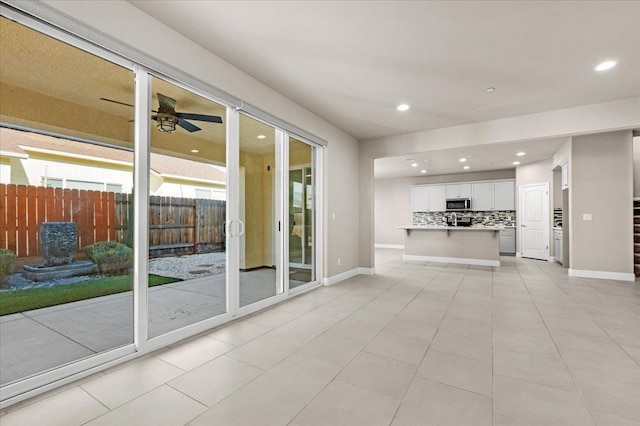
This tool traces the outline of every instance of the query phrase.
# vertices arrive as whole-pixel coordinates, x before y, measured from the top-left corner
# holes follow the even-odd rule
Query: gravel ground
[[[189,255],[174,257],[166,257],[149,259],[149,273],[164,276],[177,278],[185,280],[201,277],[224,274],[226,266],[225,259],[226,255],[223,251],[216,253],[212,253]]]

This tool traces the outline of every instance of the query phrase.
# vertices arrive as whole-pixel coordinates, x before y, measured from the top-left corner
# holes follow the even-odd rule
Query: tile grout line
[[[562,354],[555,340],[552,335],[548,326],[544,318],[541,314],[538,308],[537,304],[531,295],[529,288],[525,283],[525,287],[533,302],[534,306],[544,325],[554,345],[567,372],[571,378],[573,383],[576,388],[579,395],[594,425],[598,424],[595,418],[592,413],[592,411],[581,389],[578,385],[573,374],[566,363]],[[542,268],[540,268],[543,273],[549,278],[550,278],[554,285],[558,286],[549,276]]]
[[[337,378],[344,369],[348,367],[354,359],[358,357],[364,350],[368,344],[372,341],[383,331],[386,326],[384,326],[369,342],[365,343],[363,347],[346,365],[342,366],[333,378],[317,393],[315,397],[310,400],[302,409],[298,411],[289,424],[295,421],[295,418],[301,414],[310,404],[318,398],[321,393],[335,381],[338,380]],[[345,318],[324,332],[320,335],[315,338],[317,338],[326,333],[331,329],[343,321],[347,320],[349,317],[362,309],[368,304],[375,300],[377,300],[381,295],[386,293],[390,290],[396,286],[406,278],[398,280],[392,280],[395,284],[391,287],[387,288],[384,292],[372,299],[350,314]],[[371,392],[382,395],[386,397],[392,398],[388,395],[377,392],[369,389],[363,388],[359,386],[348,383],[348,384],[365,390]],[[422,291],[414,296],[405,306],[415,299]],[[389,322],[389,323],[399,315],[402,311],[401,309]],[[399,400],[398,409],[400,405],[402,400],[402,399]],[[428,285],[435,277],[426,284]],[[391,420],[392,422],[395,415],[395,413]],[[401,269],[399,267],[393,269]],[[392,358],[384,357],[390,359]]]
[[[418,370],[422,364],[430,348],[438,333],[446,315],[450,308],[459,290],[464,278],[465,272],[462,279],[458,284],[453,296],[450,300],[448,304],[444,314],[439,323],[435,333],[430,341],[418,367],[404,393],[392,418],[390,425],[391,425],[396,417],[399,411],[403,401],[407,393],[411,386],[414,382],[417,375]],[[437,275],[429,281],[428,285],[432,283],[435,278],[440,275],[443,271],[439,271]]]

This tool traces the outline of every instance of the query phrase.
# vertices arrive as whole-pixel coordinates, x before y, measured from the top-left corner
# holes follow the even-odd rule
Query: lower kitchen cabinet
[[[561,264],[563,264],[563,233],[562,229],[553,229],[553,251],[555,260]]]
[[[500,253],[502,254],[515,255],[516,249],[516,237],[515,228],[505,228],[500,231]]]

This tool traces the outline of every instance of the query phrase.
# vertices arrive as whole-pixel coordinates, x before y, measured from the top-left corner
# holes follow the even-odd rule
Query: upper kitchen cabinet
[[[483,183],[472,183],[472,199],[471,204],[472,210],[477,211],[484,211],[493,209],[494,195],[494,182],[487,182]]]
[[[471,183],[464,183],[460,184],[445,184],[446,190],[446,199],[467,198],[471,198],[472,196]]]
[[[569,163],[565,163],[560,167],[562,167],[561,172],[561,183],[562,183],[561,187],[563,190],[569,188]]]
[[[500,210],[515,210],[515,186],[514,181],[500,181],[496,182],[472,183],[472,210],[477,211]]]
[[[429,186],[413,186],[411,189],[411,194],[412,212],[422,212],[429,211]]]
[[[506,181],[502,182],[494,182],[494,204],[493,208],[496,210],[515,210],[515,185],[513,181]]]
[[[434,212],[442,212],[446,210],[445,185],[425,185],[423,186],[416,186],[412,187],[411,194],[412,212],[425,212],[429,211]]]
[[[429,187],[430,189],[430,200],[429,211],[446,211],[446,190],[445,185],[434,185]]]

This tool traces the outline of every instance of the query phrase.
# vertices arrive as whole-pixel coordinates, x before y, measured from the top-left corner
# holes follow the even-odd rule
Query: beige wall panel
[[[570,165],[571,181],[570,194],[571,238],[570,261],[572,269],[581,270],[633,273],[633,174],[632,131],[619,131],[577,137],[573,137],[572,156]],[[583,214],[592,214],[592,221],[584,220]]]

